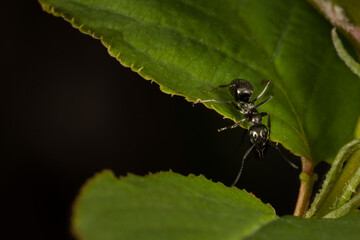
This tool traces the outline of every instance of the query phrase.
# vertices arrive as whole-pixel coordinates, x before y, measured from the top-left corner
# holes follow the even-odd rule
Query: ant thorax
[[[240,108],[240,113],[245,114],[243,115],[247,115],[251,113],[253,109],[255,109],[254,103],[250,102],[238,102],[238,104],[241,109]]]
[[[249,125],[257,125],[262,124],[262,115],[258,112],[256,108],[252,108],[254,109],[248,109],[247,114],[244,114],[245,119],[251,124]]]
[[[253,114],[250,117],[250,121],[249,121],[251,125],[257,125],[262,123],[262,118],[261,114],[258,113],[256,109],[255,111],[257,112]]]

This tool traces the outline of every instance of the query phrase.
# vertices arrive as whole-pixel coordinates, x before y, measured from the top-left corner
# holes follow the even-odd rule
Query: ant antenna
[[[283,158],[283,159],[287,161],[289,165],[296,169],[300,168],[294,163],[287,158],[281,150],[278,145],[279,144],[278,142],[274,144],[271,145],[275,146],[275,147]]]
[[[209,91],[203,89],[199,87],[197,88],[204,93],[208,93],[209,94],[214,92],[222,88],[227,88],[235,86],[235,83],[229,83],[231,84],[221,85]]]
[[[240,169],[236,178],[234,181],[230,186],[231,187],[233,187],[238,181],[241,175],[243,168],[245,160],[248,155],[255,146],[255,144],[251,146],[244,155],[242,161]]]

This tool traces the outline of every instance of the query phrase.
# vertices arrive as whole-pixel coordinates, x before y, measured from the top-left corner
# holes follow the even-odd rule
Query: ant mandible
[[[259,112],[257,108],[271,100],[273,96],[270,96],[261,102],[256,104],[254,103],[262,97],[268,88],[272,80],[269,80],[263,90],[258,96],[251,100],[251,97],[253,93],[253,87],[249,81],[242,79],[235,79],[229,84],[225,85],[221,85],[210,91],[200,90],[206,93],[212,93],[222,88],[228,88],[235,101],[219,100],[214,99],[204,100],[198,100],[194,102],[194,104],[199,103],[211,102],[220,103],[231,103],[239,112],[243,114],[244,118],[238,122],[232,125],[218,129],[219,132],[228,129],[236,128],[246,121],[251,125],[249,129],[249,138],[252,145],[243,156],[241,167],[235,180],[230,186],[234,186],[240,178],[245,160],[254,147],[255,147],[260,157],[263,158],[265,149],[270,139],[271,125],[270,114],[267,112]],[[275,147],[279,150],[280,153],[289,164],[295,168],[299,168],[287,159],[281,152],[276,145]],[[267,127],[262,122],[262,118],[267,115]]]

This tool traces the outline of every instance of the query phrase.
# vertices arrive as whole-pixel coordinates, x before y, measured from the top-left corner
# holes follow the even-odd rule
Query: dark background
[[[3,230],[1,234],[16,239],[72,239],[69,228],[72,204],[82,184],[96,173],[104,169],[111,169],[118,175],[124,175],[129,172],[141,175],[168,169],[186,175],[190,173],[201,174],[214,181],[220,181],[227,185],[231,184],[237,173],[244,153],[250,145],[246,136],[241,142],[241,128],[219,133],[215,129],[232,124],[214,112],[200,105],[194,107],[182,97],[172,96],[160,92],[158,85],[145,80],[112,58],[99,41],[81,33],[60,18],[56,18],[44,12],[36,1],[7,1],[1,16],[2,27],[1,40],[0,140],[1,199]],[[265,159],[259,159],[256,152],[247,159],[242,176],[237,186],[248,190],[267,203],[271,203],[280,215],[291,214],[295,205],[298,187],[298,171],[290,167],[274,149],[270,148]],[[294,161],[299,164],[298,158],[293,157]]]

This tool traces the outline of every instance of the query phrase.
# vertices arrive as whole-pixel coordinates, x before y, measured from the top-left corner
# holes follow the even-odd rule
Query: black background
[[[43,12],[36,1],[9,1],[2,12],[1,55],[1,126],[0,130],[1,188],[3,235],[16,239],[24,238],[45,239],[71,239],[70,226],[71,207],[79,189],[86,180],[103,169],[111,169],[118,175],[124,175],[129,172],[141,175],[170,169],[185,175],[190,173],[203,174],[208,178],[229,185],[237,174],[242,156],[249,146],[247,137],[241,142],[242,129],[218,133],[216,129],[232,123],[214,112],[200,105],[194,107],[183,98],[162,93],[157,85],[143,79],[110,56],[100,42],[71,27],[69,23]],[[256,152],[248,157],[242,176],[237,186],[246,189],[273,206],[280,215],[291,214],[295,205],[298,187],[298,171],[290,167],[274,149],[270,148],[264,160],[258,158]],[[298,159],[293,156],[294,161],[299,164]]]

